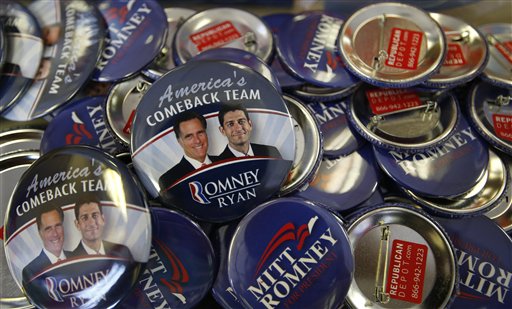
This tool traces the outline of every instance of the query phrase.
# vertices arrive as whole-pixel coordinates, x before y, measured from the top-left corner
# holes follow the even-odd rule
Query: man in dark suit
[[[220,132],[228,138],[228,144],[222,153],[217,157],[219,160],[237,157],[257,156],[281,158],[281,155],[279,151],[276,147],[272,146],[250,143],[250,139],[252,131],[252,122],[245,107],[239,104],[223,104],[220,108],[218,116]]]
[[[46,268],[53,264],[72,256],[72,253],[68,251],[63,251],[64,237],[64,230],[63,225],[64,215],[63,210],[59,207],[46,207],[40,212],[36,218],[36,222],[40,237],[43,242],[43,248],[38,256],[31,261],[22,271],[22,281],[24,286],[30,282],[36,274],[40,273]]]
[[[187,111],[177,115],[174,127],[174,131],[178,142],[183,149],[184,155],[179,163],[174,166],[159,178],[160,189],[165,190],[174,184],[176,181],[195,170],[212,163],[212,159],[207,155],[208,145],[208,137],[206,132],[207,124],[205,118],[201,115],[191,111]]]
[[[103,232],[105,223],[105,219],[102,210],[102,206],[98,199],[93,195],[89,194],[81,194],[74,206],[75,220],[75,224],[77,228],[82,234],[82,238],[78,245],[73,252],[73,256],[100,255],[104,255],[116,257],[121,257],[132,262],[133,257],[129,249],[125,246],[121,244],[116,244],[103,240]]]

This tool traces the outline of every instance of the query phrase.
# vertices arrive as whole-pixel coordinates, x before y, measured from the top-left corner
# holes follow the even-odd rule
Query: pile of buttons
[[[162,6],[157,0],[109,1],[33,1],[28,5],[10,0],[0,2],[0,216],[2,228],[0,307],[83,308],[470,308],[512,308],[512,110],[512,22],[474,27],[463,20],[400,3],[379,2],[348,13],[319,11],[258,16],[245,10],[224,7],[200,11]]]

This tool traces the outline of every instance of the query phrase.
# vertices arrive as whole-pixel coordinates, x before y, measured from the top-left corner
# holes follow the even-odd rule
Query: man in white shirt
[[[59,207],[46,207],[40,212],[36,218],[37,229],[43,243],[43,247],[39,255],[26,266],[22,272],[22,280],[24,285],[30,282],[36,274],[43,272],[48,267],[71,256],[71,252],[63,250],[64,238],[64,229],[63,225],[64,215],[63,210]]]
[[[75,204],[74,210],[75,214],[75,225],[82,235],[82,238],[78,245],[73,252],[73,256],[77,256],[82,257],[88,255],[105,255],[115,257],[121,257],[131,261],[133,258],[129,249],[125,245],[113,243],[103,240],[103,234],[105,223],[105,218],[102,209],[101,202],[92,194],[81,194]]]
[[[180,162],[162,175],[159,180],[161,190],[165,190],[175,184],[179,179],[196,170],[212,163],[212,159],[207,155],[208,145],[208,138],[206,130],[207,126],[205,118],[201,115],[191,111],[185,111],[177,116],[174,128],[175,134],[178,142],[183,149],[184,155]]]

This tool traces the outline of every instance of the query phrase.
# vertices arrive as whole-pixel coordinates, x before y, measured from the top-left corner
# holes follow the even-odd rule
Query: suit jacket
[[[159,177],[159,184],[161,191],[166,189],[173,184],[179,179],[189,173],[195,170],[194,166],[183,157],[182,157],[181,161]]]
[[[52,265],[50,260],[43,250],[41,250],[40,254],[24,267],[22,271],[22,282],[25,284],[32,280],[35,275],[41,272],[46,268]],[[72,257],[73,253],[69,251],[63,251],[67,258]]]
[[[121,257],[131,261],[134,259],[129,249],[125,246],[121,244],[112,243],[104,240],[103,244],[106,256]],[[73,257],[81,257],[89,255],[83,246],[81,240],[78,245],[73,252]]]
[[[257,144],[251,143],[251,147],[255,156],[264,156],[277,158],[281,158],[281,155],[279,151],[276,147],[272,146]],[[218,159],[222,160],[236,157],[231,151],[227,145],[224,150],[218,157]]]

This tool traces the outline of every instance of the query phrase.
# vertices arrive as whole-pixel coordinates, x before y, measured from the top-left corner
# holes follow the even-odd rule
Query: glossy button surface
[[[5,238],[5,252],[9,269],[16,283],[23,288],[31,302],[38,307],[65,308],[89,308],[95,306],[106,308],[115,305],[130,291],[143,263],[147,263],[150,249],[151,231],[150,216],[143,196],[127,167],[119,161],[95,148],[87,146],[69,146],[48,153],[41,157],[26,170],[15,188],[6,213]]]

